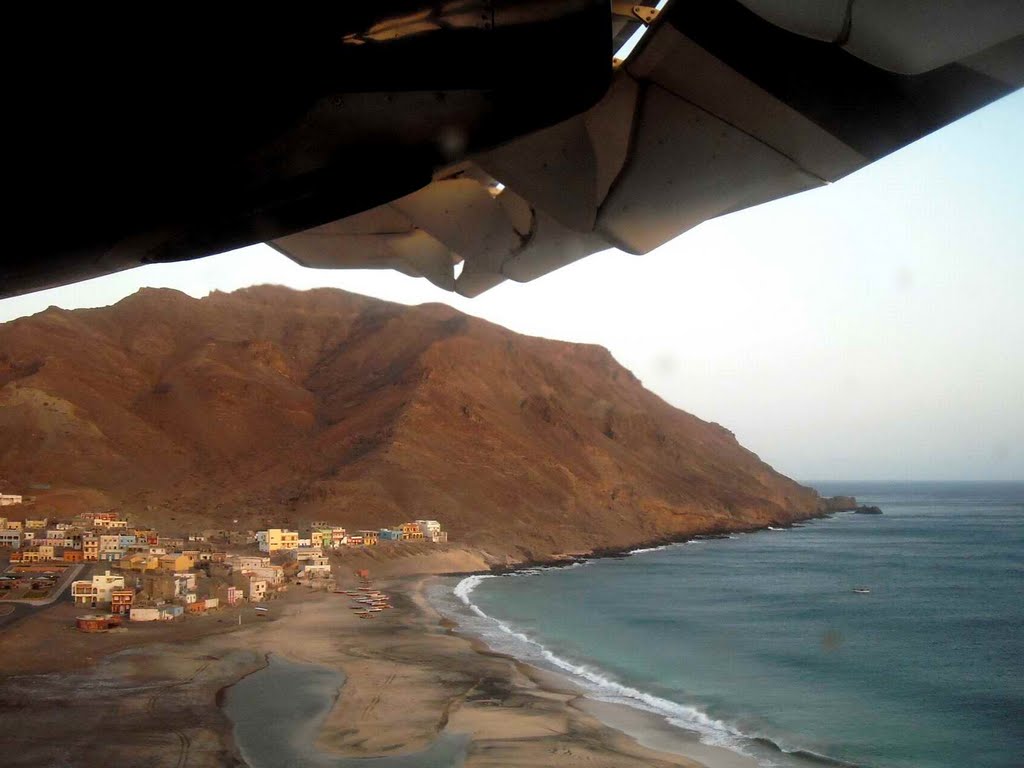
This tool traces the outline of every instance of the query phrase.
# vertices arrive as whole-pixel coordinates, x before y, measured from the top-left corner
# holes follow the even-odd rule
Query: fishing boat
[[[852,591],[858,594],[868,594],[872,591],[867,587],[854,587]]]

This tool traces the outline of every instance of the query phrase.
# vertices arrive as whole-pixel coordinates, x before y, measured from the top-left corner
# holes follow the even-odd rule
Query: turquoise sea
[[[789,528],[694,541],[564,568],[536,569],[505,576],[474,576],[457,582],[442,606],[468,632],[481,636],[492,648],[571,675],[595,697],[659,713],[678,726],[700,732],[704,741],[745,752],[763,765],[784,767],[829,764],[907,768],[1024,766],[1024,483],[815,483],[823,495],[849,494],[885,510],[881,517],[846,513]]]

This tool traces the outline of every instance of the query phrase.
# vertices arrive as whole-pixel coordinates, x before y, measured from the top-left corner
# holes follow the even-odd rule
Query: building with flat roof
[[[420,527],[416,522],[408,522],[400,524],[401,536],[401,540],[424,540],[424,535]]]
[[[362,537],[364,546],[372,546],[377,544],[379,539],[379,530],[361,530],[356,533]]]
[[[127,589],[116,589],[111,591],[111,613],[116,614],[129,614],[133,605],[135,594],[134,589],[129,588]]]
[[[161,570],[170,571],[187,571],[191,569],[194,564],[192,559],[186,555],[170,553],[165,555],[159,556],[159,566]]]
[[[111,603],[111,596],[114,590],[125,590],[125,581],[123,576],[111,574],[109,570],[105,574],[93,576],[91,580],[75,580],[71,586],[73,599],[76,605],[94,605]]]
[[[299,536],[297,531],[284,529],[273,528],[265,531],[261,531],[257,533],[257,541],[261,552],[274,553],[280,551],[287,551],[297,549],[299,545]]]

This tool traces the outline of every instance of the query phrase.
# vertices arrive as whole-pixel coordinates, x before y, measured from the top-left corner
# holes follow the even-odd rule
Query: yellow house
[[[160,558],[152,555],[136,554],[120,560],[118,567],[123,570],[147,571],[156,570],[160,567]]]
[[[265,533],[265,538],[260,547],[261,550],[270,553],[281,551],[285,551],[298,549],[298,541],[299,537],[297,531],[284,529],[268,529]]]
[[[379,539],[379,530],[361,530],[356,533],[363,538],[363,545],[372,546],[377,544]]]
[[[181,572],[190,570],[193,566],[193,562],[191,558],[180,553],[176,554],[171,553],[159,557],[159,568],[164,571]]]
[[[325,528],[323,529],[316,529],[312,530],[310,536],[311,542],[311,546],[318,547],[330,547],[332,542],[332,528]]]
[[[418,523],[413,522],[402,523],[400,527],[402,540],[424,540],[424,535]]]

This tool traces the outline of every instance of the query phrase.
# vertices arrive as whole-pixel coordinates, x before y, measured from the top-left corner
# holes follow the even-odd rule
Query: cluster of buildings
[[[327,549],[340,549],[346,547],[374,546],[381,542],[394,541],[426,541],[434,543],[446,543],[449,536],[437,520],[416,520],[386,528],[349,532],[343,527],[323,522],[313,522],[309,530],[302,532],[280,528],[272,528],[256,533],[256,541],[261,552],[269,553],[299,551],[312,548]]]
[[[16,520],[0,517],[0,548],[12,550],[11,562],[35,562],[60,561],[71,563],[104,561],[114,563],[134,554],[162,549],[161,554],[166,554],[177,541],[161,538],[156,530],[135,528],[114,512],[84,513],[69,521],[52,521],[45,517]]]
[[[161,535],[156,529],[136,527],[115,512],[86,513],[68,521],[52,521],[46,518],[15,520],[0,517],[0,546],[9,550],[10,569],[18,571],[96,563],[104,569],[102,573],[95,567],[91,576],[71,582],[71,595],[76,605],[137,621],[165,620],[249,601],[261,602],[286,589],[290,577],[325,583],[331,578],[331,564],[322,547],[294,547],[272,562],[270,555],[229,552],[215,547],[203,533],[179,537]],[[254,531],[243,538],[249,548],[257,540]],[[98,620],[82,627],[103,624]]]
[[[447,541],[447,534],[437,520],[417,520],[386,528],[351,532],[332,523],[314,522],[306,532],[277,528],[256,532],[211,531],[179,537],[162,535],[156,529],[137,527],[114,511],[85,513],[66,521],[27,517],[19,521],[0,516],[0,549],[9,550],[10,571],[51,573],[74,565],[96,563],[86,577],[72,582],[70,588],[75,605],[102,612],[79,617],[82,631],[100,631],[123,621],[161,621],[241,603],[263,601],[286,589],[289,580],[330,588],[333,582],[329,551],[343,548],[374,546],[382,542],[425,541],[439,543]],[[0,498],[5,507],[22,504],[22,497],[4,493]],[[234,546],[248,551],[239,553],[226,551]]]
[[[194,552],[182,552],[151,558],[130,558],[115,565],[116,571],[109,570],[71,583],[72,596],[76,605],[108,611],[115,615],[127,615],[131,621],[152,621],[174,619],[187,614],[200,614],[216,608],[238,605],[243,602],[261,602],[286,589],[289,578],[302,574],[305,568],[294,563],[274,564],[268,557],[199,550],[197,560]],[[316,562],[316,578],[330,578],[330,563]]]

